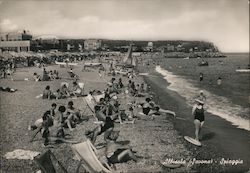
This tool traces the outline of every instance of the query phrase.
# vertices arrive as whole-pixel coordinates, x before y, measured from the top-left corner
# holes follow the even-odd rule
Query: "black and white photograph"
[[[0,0],[0,173],[182,173],[250,173],[250,69],[249,46],[249,0]]]

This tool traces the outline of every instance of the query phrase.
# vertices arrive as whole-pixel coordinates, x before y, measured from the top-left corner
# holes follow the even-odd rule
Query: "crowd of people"
[[[134,124],[138,118],[139,119],[143,116],[153,119],[159,115],[168,114],[175,116],[175,113],[171,111],[162,109],[154,103],[150,94],[150,86],[143,83],[136,83],[131,78],[125,83],[122,78],[111,77],[111,79],[107,84],[107,88],[102,91],[103,92],[90,91],[88,95],[92,97],[96,94],[103,95],[100,99],[95,100],[93,115],[96,121],[93,125],[93,129],[89,129],[84,132],[85,136],[95,145],[97,139],[103,134],[104,138],[106,155],[105,156],[107,163],[111,165],[129,160],[138,161],[137,157],[129,146],[119,144],[115,142],[119,136],[119,132],[115,131],[115,126],[122,124]],[[44,145],[47,145],[56,141],[65,141],[66,129],[72,132],[77,125],[84,121],[88,121],[90,117],[86,116],[85,112],[74,107],[73,101],[69,101],[66,106],[62,105],[58,106],[54,102],[51,106],[51,108],[44,113],[41,118],[36,121],[29,129],[36,131],[33,136],[31,142],[39,132],[44,139]],[[72,89],[69,89],[68,83],[62,83],[60,88],[55,92],[53,92],[48,84],[43,93],[43,99],[66,99],[76,95],[81,97],[83,93],[83,88],[80,87],[78,82],[75,79],[72,84]],[[144,96],[146,100],[142,103],[138,103],[135,98]],[[125,103],[124,95],[127,97],[132,98],[129,102]],[[141,109],[142,114],[138,114],[137,110]],[[58,110],[56,111],[57,106]]]
[[[47,86],[46,86],[43,92],[42,97],[44,99],[65,99],[71,97],[77,97],[84,96],[84,90],[83,85],[79,85],[83,83],[77,83],[77,81],[74,81],[72,84],[72,89],[69,89],[69,84],[64,82],[62,83],[61,84],[60,88],[55,91],[57,92],[53,92],[48,84]]]
[[[12,76],[15,71],[15,65],[13,61],[8,61],[6,62],[1,64],[0,66],[0,70],[1,78],[6,78],[10,77],[12,81],[13,79],[13,77]]]

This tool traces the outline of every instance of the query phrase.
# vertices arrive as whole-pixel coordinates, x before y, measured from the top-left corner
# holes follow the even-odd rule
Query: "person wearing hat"
[[[196,104],[194,106],[192,110],[192,114],[194,117],[195,133],[195,138],[198,142],[199,140],[199,135],[201,131],[201,129],[204,123],[205,118],[204,113],[204,107],[203,109],[204,102],[198,99],[195,99]]]
[[[199,100],[205,102],[206,100],[206,96],[204,94],[203,90],[200,90],[200,93],[198,97],[196,98]]]

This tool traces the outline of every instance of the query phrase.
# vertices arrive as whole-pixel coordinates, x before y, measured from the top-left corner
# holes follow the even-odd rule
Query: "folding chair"
[[[103,166],[101,162],[98,159],[96,155],[96,151],[97,151],[95,148],[89,140],[85,141],[85,142],[73,145],[71,147],[77,158],[80,162],[80,164],[78,168],[78,170],[80,166],[83,166],[86,171],[90,173],[101,173],[99,172],[105,173],[109,173],[113,172],[109,166],[107,165],[106,164],[107,168]]]
[[[78,83],[79,87],[80,87],[82,92],[81,91],[81,95],[84,95],[84,88],[85,84],[83,83]]]
[[[35,162],[39,165],[40,168],[43,173],[68,173],[66,169],[63,166],[56,158],[54,154],[49,150],[47,150],[43,153],[38,155],[39,156],[34,157]],[[56,165],[52,163],[56,161],[58,166],[54,166]]]

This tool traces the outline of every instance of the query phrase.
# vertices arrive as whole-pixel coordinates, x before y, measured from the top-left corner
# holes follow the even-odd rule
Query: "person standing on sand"
[[[201,83],[202,80],[203,82],[203,73],[200,73],[199,78]]]
[[[220,77],[219,76],[217,80],[217,84],[219,87],[222,83],[222,78]]]
[[[204,113],[204,107],[203,109],[204,102],[198,99],[195,99],[196,104],[194,105],[192,110],[192,114],[194,117],[195,133],[195,138],[198,142],[199,140],[199,135],[201,131],[201,129],[204,123],[205,118]]]

